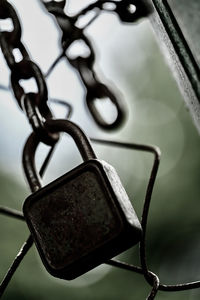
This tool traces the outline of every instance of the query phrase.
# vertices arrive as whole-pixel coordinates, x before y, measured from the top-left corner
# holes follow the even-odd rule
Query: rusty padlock
[[[79,127],[70,121],[66,120],[48,120],[45,126],[52,132],[65,132],[72,136],[82,156],[84,162],[66,174],[41,189],[40,179],[35,167],[34,156],[39,143],[37,136],[33,133],[29,138],[25,146],[23,156],[25,173],[31,187],[34,192],[25,201],[23,208],[25,218],[45,267],[49,273],[56,277],[69,280],[73,279],[81,275],[95,267],[129,248],[138,242],[141,237],[141,226],[128,197],[114,168],[104,161],[97,160],[89,141],[86,136]]]

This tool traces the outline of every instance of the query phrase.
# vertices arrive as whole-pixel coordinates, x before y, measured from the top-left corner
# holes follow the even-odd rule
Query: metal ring
[[[42,112],[40,108],[43,104],[44,103],[46,103],[48,94],[45,80],[41,71],[39,68],[33,61],[24,59],[18,63],[16,63],[14,68],[12,69],[11,78],[11,85],[13,89],[15,96],[18,101],[18,102],[21,107],[21,99],[24,94],[25,96],[25,92],[23,88],[20,84],[19,81],[22,79],[28,79],[33,78],[36,80],[38,91],[36,94],[37,95],[36,100],[36,104],[39,108],[42,115]]]
[[[11,4],[6,1],[0,1],[0,17],[1,19],[5,19],[9,18],[12,20],[13,24],[13,31],[11,32],[4,32],[7,36],[8,39],[10,43],[15,43],[21,39],[21,27],[18,16]]]
[[[116,129],[124,122],[125,118],[126,115],[124,106],[121,100],[114,95],[108,88],[108,87],[101,83],[98,83],[95,88],[96,89],[91,89],[87,91],[86,100],[87,106],[93,118],[98,125],[102,128],[108,130]],[[115,107],[117,111],[117,115],[116,119],[112,122],[110,123],[106,122],[100,113],[97,109],[95,105],[95,101],[98,99],[102,99],[104,98],[108,98],[112,102]]]
[[[22,41],[16,41],[11,43],[9,36],[8,34],[7,36],[7,32],[3,32],[1,36],[1,47],[5,58],[8,65],[11,70],[14,68],[17,63],[13,54],[13,50],[16,49],[18,49],[22,56],[22,60],[30,60],[29,54],[24,46],[21,42]]]
[[[32,93],[28,93],[28,94],[23,95],[21,99],[21,106],[26,114],[27,117],[33,130],[36,134],[39,140],[46,144],[51,146],[55,144],[59,139],[59,134],[55,132],[55,133],[48,131],[47,127],[44,126],[45,119],[40,113],[38,108],[36,104],[36,94]]]

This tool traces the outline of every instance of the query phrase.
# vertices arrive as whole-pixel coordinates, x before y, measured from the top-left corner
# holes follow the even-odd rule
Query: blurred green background
[[[50,97],[68,100],[74,107],[73,120],[82,126],[89,136],[156,145],[160,147],[162,152],[160,167],[153,194],[148,225],[147,240],[147,256],[150,270],[158,274],[162,283],[173,284],[198,280],[200,276],[199,253],[200,249],[199,232],[200,221],[199,214],[200,205],[199,201],[200,187],[199,183],[200,167],[199,149],[200,140],[173,76],[157,43],[148,19],[136,25],[122,25],[115,15],[102,15],[87,31],[88,36],[92,39],[98,54],[95,67],[100,77],[104,74],[108,83],[110,79],[120,91],[128,107],[129,114],[125,126],[115,133],[104,133],[98,129],[89,116],[83,103],[84,91],[76,75],[63,60],[48,79]],[[71,282],[54,279],[46,273],[34,246],[19,267],[2,299],[59,299],[118,300],[145,299],[150,291],[150,287],[141,275],[103,265]],[[30,129],[25,118],[17,106],[11,92],[0,90],[1,137],[0,142],[0,172],[1,204],[20,210],[29,191],[24,179],[21,163],[21,151]],[[23,24],[23,38],[34,59],[45,72],[59,51],[57,30],[50,17],[46,15],[38,2],[31,1],[32,11],[27,1],[13,1],[12,2],[17,8]],[[153,160],[153,155],[130,150],[94,145],[98,157],[110,162],[117,170],[140,219],[147,184]],[[20,221],[0,215],[0,274],[2,278],[22,244],[29,234],[26,225]],[[77,150],[70,139],[65,139],[58,148],[45,179],[48,182],[79,164],[81,160]],[[156,299],[193,300],[200,298],[200,290],[169,293],[159,292]],[[138,246],[120,255],[119,259],[139,265]],[[7,86],[9,81],[9,73],[1,55],[1,66],[0,83]],[[75,1],[70,12],[91,1]],[[38,156],[38,166],[45,154],[46,149],[40,149]],[[37,25],[33,16],[37,16]]]

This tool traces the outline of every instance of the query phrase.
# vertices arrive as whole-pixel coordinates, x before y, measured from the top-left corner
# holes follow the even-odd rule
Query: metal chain
[[[149,13],[148,7],[144,5],[142,1],[134,0],[117,1],[105,0],[97,1],[89,5],[74,16],[70,16],[64,12],[66,0],[60,1],[61,2],[53,1],[47,2],[44,0],[40,0],[48,12],[54,16],[62,33],[61,43],[62,53],[58,59],[65,57],[67,60],[78,72],[86,90],[86,104],[95,122],[103,129],[116,129],[121,125],[126,116],[124,104],[121,99],[114,94],[109,87],[99,81],[98,77],[94,69],[95,57],[95,53],[91,42],[84,33],[84,31],[97,17],[101,11],[107,11],[116,13],[122,22],[134,22],[143,17]],[[96,107],[96,100],[108,98],[115,107],[117,112],[117,116],[115,120],[109,123],[105,121]],[[90,53],[85,57],[79,56],[75,58],[70,57],[69,53],[68,53],[71,46],[76,41],[80,41],[86,45]],[[94,15],[92,18],[84,27],[80,28],[77,24],[80,18],[87,13],[92,11]],[[136,11],[131,11],[131,5],[135,7]],[[107,8],[110,3],[111,9]]]
[[[41,177],[44,173],[59,137],[59,134],[54,135],[50,132],[46,131],[44,124],[46,119],[54,117],[47,103],[48,95],[45,79],[40,69],[31,59],[25,47],[21,41],[21,28],[19,19],[14,9],[7,0],[0,0],[0,19],[4,19],[11,18],[13,25],[13,30],[10,32],[5,31],[0,33],[0,40],[1,48],[7,63],[11,71],[11,85],[16,98],[20,107],[25,111],[33,130],[37,135],[39,140],[46,144],[53,145],[43,164],[40,171]],[[68,60],[78,71],[88,91],[87,94],[91,94],[93,97],[86,96],[90,99],[88,106],[92,113],[94,118],[101,127],[107,128],[107,124],[102,123],[101,119],[98,120],[98,113],[93,108],[92,101],[95,96],[101,98],[108,96],[116,106],[120,113],[121,105],[119,101],[107,87],[98,80],[93,68],[95,57],[92,45],[83,32],[86,27],[81,29],[75,25],[79,17],[94,9],[98,10],[97,15],[102,10],[111,11],[117,14],[122,22],[132,22],[137,20],[141,15],[146,16],[149,11],[144,9],[143,2],[138,0],[106,1],[101,0],[94,3],[85,8],[74,17],[70,17],[64,13],[64,9],[66,1],[64,0],[59,2],[53,1],[46,3],[42,1],[48,11],[54,15],[63,32],[62,43],[63,52],[57,59],[49,70],[47,76],[53,69],[53,68],[62,57],[66,56]],[[147,264],[146,255],[146,231],[150,205],[153,189],[158,169],[160,157],[160,152],[157,147],[103,140],[91,139],[94,142],[107,145],[148,152],[154,154],[154,161],[146,193],[141,222],[143,230],[143,234],[140,246],[140,251],[141,267],[136,266],[115,260],[111,260],[105,263],[110,265],[144,275],[148,283],[153,287],[147,299],[150,300],[155,299],[158,290],[169,291],[181,291],[200,287],[200,281],[182,284],[172,285],[161,284],[157,275],[150,271]],[[14,261],[0,285],[0,295],[1,297],[12,277],[23,258],[30,248],[33,242],[30,236],[19,252]],[[66,52],[72,42],[79,39],[83,40],[90,49],[90,54],[87,58],[79,57],[72,59],[67,56]],[[22,79],[26,80],[34,77],[38,89],[37,93],[26,93],[20,83]],[[6,215],[14,217],[20,220],[24,220],[21,212],[5,207],[0,207],[0,213]],[[22,58],[20,62],[16,61],[13,49],[18,49],[21,54]],[[135,14],[129,12],[130,5],[136,5],[136,10]],[[108,9],[106,5],[108,3],[114,4],[113,9]],[[99,91],[95,91],[94,87],[98,87]],[[71,107],[68,107],[69,111],[68,118],[70,113]],[[116,125],[122,121],[118,120]],[[122,106],[122,116],[124,111]]]
[[[52,118],[52,114],[50,109],[47,104],[48,96],[47,88],[45,80],[43,75],[40,69],[37,64],[32,61],[26,49],[21,40],[21,31],[22,33],[20,22],[16,12],[12,6],[9,2],[5,0],[0,0],[0,19],[11,19],[13,25],[13,29],[11,32],[7,31],[0,31],[0,42],[2,51],[7,64],[11,71],[11,86],[15,96],[19,105],[25,112],[34,131],[37,132],[40,137],[46,144],[51,145],[55,144],[59,137],[58,134],[52,134],[46,131],[45,127],[43,125],[44,120],[48,118]],[[35,79],[38,91],[36,93],[28,92],[30,93],[25,92],[24,87],[20,84],[20,80],[27,80],[31,78]],[[18,50],[22,57],[20,61],[17,61],[14,54],[14,50]]]

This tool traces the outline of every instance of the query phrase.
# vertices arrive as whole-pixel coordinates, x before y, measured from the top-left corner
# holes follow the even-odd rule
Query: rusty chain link
[[[114,128],[120,125],[124,118],[125,112],[123,104],[106,85],[100,82],[94,70],[95,54],[91,43],[84,33],[84,29],[95,19],[102,10],[116,13],[122,22],[136,22],[140,17],[147,16],[149,12],[146,6],[143,5],[143,1],[137,0],[132,0],[110,1],[100,0],[91,4],[72,17],[68,16],[64,11],[66,1],[48,1],[40,0],[43,4],[49,13],[53,14],[62,32],[62,37],[61,42],[62,50],[61,54],[49,70],[47,75],[51,72],[61,58],[66,57],[69,62],[78,72],[87,91],[86,96],[86,101],[89,109],[94,119],[101,128],[108,129]],[[43,175],[47,166],[53,150],[59,138],[59,134],[53,134],[46,129],[45,125],[45,120],[53,118],[53,115],[48,105],[48,93],[45,78],[40,69],[31,59],[26,49],[21,40],[21,26],[15,10],[7,0],[0,0],[0,19],[12,19],[13,29],[11,32],[5,31],[0,31],[0,40],[1,48],[8,66],[11,72],[11,86],[20,108],[24,110],[33,130],[38,137],[39,141],[52,146],[50,151],[41,168],[40,175]],[[153,287],[147,299],[151,300],[155,298],[158,290],[169,291],[181,291],[200,287],[200,281],[182,284],[172,285],[161,284],[157,275],[149,270],[146,258],[146,231],[150,205],[153,189],[159,165],[160,155],[159,148],[145,145],[123,143],[121,142],[91,139],[94,142],[111,146],[124,147],[122,148],[144,151],[154,154],[154,161],[146,193],[142,217],[141,222],[143,230],[143,234],[140,246],[140,253],[141,267],[136,266],[116,260],[111,260],[105,263],[110,265],[144,275],[145,279]],[[118,112],[116,120],[112,123],[106,123],[95,107],[95,101],[97,98],[102,99],[106,97],[110,98],[108,99],[115,105]],[[0,285],[0,296],[2,296],[12,277],[20,263],[32,245],[33,242],[30,236],[25,244],[24,244]],[[78,40],[82,40],[90,50],[90,54],[86,57],[71,58],[67,52],[72,43]],[[95,16],[84,28],[78,28],[77,23],[79,17],[84,15],[90,11],[95,11]],[[32,78],[36,81],[37,89],[36,93],[30,92],[28,94],[20,83],[21,80],[27,80]],[[12,209],[4,207],[0,207],[0,213],[23,220],[22,213]],[[17,61],[14,54],[14,49],[18,49],[21,55],[22,59]],[[132,4],[136,9],[134,12],[130,9]],[[71,107],[69,107],[68,118],[71,111]],[[113,4],[109,8],[107,4]]]

